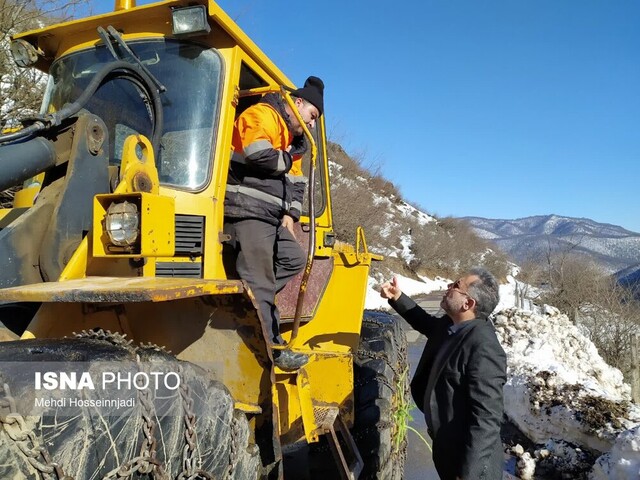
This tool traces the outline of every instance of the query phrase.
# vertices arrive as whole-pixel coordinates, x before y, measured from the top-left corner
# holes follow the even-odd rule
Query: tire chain
[[[239,441],[240,437],[240,424],[238,420],[233,416],[231,424],[231,440],[229,458],[229,464],[226,477],[229,479],[232,479],[234,475],[234,465],[236,465],[239,459],[240,455]]]
[[[162,463],[156,457],[155,421],[153,420],[154,408],[148,388],[137,392],[138,399],[142,407],[143,429],[144,438],[139,455],[130,459],[103,476],[103,480],[108,480],[114,478],[127,478],[138,472],[145,474],[154,473],[153,478],[160,480],[168,480],[169,476],[165,472]],[[100,340],[124,348],[131,353],[136,355],[139,367],[141,365],[137,350],[153,347],[149,345],[134,346],[133,340],[126,340],[127,335],[100,329],[94,330],[84,330],[79,333],[73,332],[74,338]]]
[[[363,317],[363,324],[367,324],[370,326],[375,326],[381,328],[385,328],[385,332],[391,333],[390,338],[394,345],[394,349],[396,352],[399,360],[403,359],[406,360],[407,354],[406,345],[406,341],[399,343],[395,334],[394,336],[388,328],[397,328],[400,336],[406,338],[404,332],[401,327],[396,324],[391,324],[377,320],[373,319],[370,317]]]
[[[24,454],[29,464],[37,470],[42,478],[46,480],[74,480],[72,476],[65,475],[62,466],[57,463],[52,461],[50,454],[44,445],[39,445],[38,439],[33,429],[28,426],[23,416],[17,412],[15,399],[12,397],[9,385],[3,382],[2,376],[0,375],[0,408],[1,411],[9,410],[9,414],[0,413],[0,421],[5,432],[18,448],[22,454]]]
[[[126,478],[131,476],[137,472],[144,474],[153,473],[152,478],[160,480],[169,480],[169,477],[164,470],[162,463],[156,457],[155,423],[152,418],[154,411],[153,404],[150,398],[149,389],[138,391],[138,398],[142,406],[143,428],[144,438],[139,455],[134,457],[108,473],[103,478],[103,480],[115,478]]]
[[[406,342],[399,342],[391,329],[395,328],[399,330],[399,334],[404,338],[404,333],[401,328],[395,325],[368,317],[363,317],[363,325],[371,327],[377,327],[382,331],[380,337],[391,340],[397,359],[396,366],[392,364],[391,360],[387,354],[383,352],[370,352],[359,348],[355,355],[364,358],[379,360],[383,360],[393,371],[394,379],[399,379],[403,375],[399,372],[402,367],[402,363],[406,363],[407,353]],[[385,430],[393,428],[393,422],[380,420],[375,424],[359,430],[353,433],[354,441],[368,437],[374,431],[381,432]],[[391,450],[389,455],[385,459],[381,459],[381,467],[386,465],[397,457],[402,456],[406,458],[407,446],[405,442],[401,450]],[[382,375],[376,372],[375,379],[393,391],[395,391],[395,387]],[[373,379],[369,379],[356,383],[359,387],[373,380]],[[405,387],[405,394],[408,394],[409,389]]]
[[[0,373],[0,423],[7,434],[25,456],[29,464],[36,469],[44,480],[74,480],[74,478],[65,474],[62,466],[52,460],[47,448],[40,445],[33,428],[29,428],[23,416],[17,412],[15,399],[11,395],[9,384],[3,382]],[[135,473],[152,474],[152,478],[159,480],[169,480],[169,476],[164,469],[163,464],[156,457],[156,449],[154,407],[149,390],[138,390],[138,396],[142,409],[144,440],[139,454],[103,476],[103,480],[131,477]],[[192,409],[193,403],[188,385],[181,381],[180,391],[184,413],[185,431],[185,447],[183,451],[183,470],[176,478],[180,480],[213,480],[216,476],[199,468],[193,455],[196,445],[195,415]],[[127,340],[126,335],[112,332],[108,330],[97,329],[73,334],[75,338],[102,340],[137,354],[139,350],[148,349],[170,353],[162,347],[149,343],[135,346],[132,340]],[[238,422],[234,418],[232,422],[232,437],[228,471],[228,477],[232,478],[233,468],[238,458]],[[180,366],[180,378],[183,378],[183,371]],[[8,414],[1,413],[6,410],[10,410]]]
[[[190,394],[190,387],[185,382],[181,382],[180,387],[180,393],[184,414],[183,418],[185,426],[185,434],[184,432],[185,443],[182,460],[183,468],[182,472],[177,477],[178,480],[194,480],[202,478],[207,479],[214,479],[213,475],[200,469],[198,464],[198,460],[194,455],[196,448],[196,442],[197,438],[196,429],[196,417],[193,411],[193,399]],[[181,378],[183,371],[180,365],[179,370]]]
[[[79,333],[73,332],[74,338],[83,339],[91,339],[105,341],[113,345],[126,348],[129,352],[134,353],[136,352],[136,347],[133,343],[133,340],[127,340],[127,334],[121,334],[116,332],[112,332],[109,330],[98,329],[94,330],[84,330]]]
[[[394,366],[390,361],[388,356],[383,352],[374,353],[363,350],[358,350],[356,355],[363,358],[367,358],[377,360],[384,360],[386,364],[390,367],[393,372],[395,378],[400,378],[401,375],[398,369],[398,365]]]
[[[154,415],[154,406],[151,400],[149,390],[138,390],[138,397],[143,408],[143,430],[145,437],[139,455],[126,462],[103,477],[103,480],[108,480],[114,478],[127,478],[137,472],[144,474],[152,473],[152,478],[159,480],[167,480],[171,477],[166,473],[162,464],[156,457],[156,448],[157,442],[155,438],[156,423],[153,419]],[[195,414],[192,409],[193,403],[189,387],[185,382],[181,381],[180,386],[180,393],[184,412],[185,434],[185,446],[183,450],[183,470],[176,478],[180,480],[215,479],[213,475],[196,467],[196,459],[192,457],[195,450],[196,433],[195,428]],[[165,348],[151,343],[142,344],[135,346],[132,340],[126,340],[126,335],[98,329],[94,331],[83,331],[79,334],[73,334],[78,338],[90,338],[106,341],[115,345],[124,347],[131,352],[136,354],[139,363],[139,350],[152,350],[170,354]],[[179,377],[183,379],[183,369],[179,365]]]

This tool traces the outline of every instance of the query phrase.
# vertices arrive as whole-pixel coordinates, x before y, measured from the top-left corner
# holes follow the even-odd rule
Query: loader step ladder
[[[349,430],[340,415],[337,407],[316,407],[314,409],[314,414],[320,430],[327,435],[328,442],[335,460],[342,480],[357,480],[363,468],[363,461],[353,438]],[[342,437],[345,448],[344,451],[339,441],[338,431]],[[349,458],[344,455],[347,453]]]

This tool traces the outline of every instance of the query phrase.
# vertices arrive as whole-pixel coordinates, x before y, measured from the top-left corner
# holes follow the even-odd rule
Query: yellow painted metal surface
[[[43,303],[22,338],[61,338],[77,332],[99,328],[123,334],[136,343],[150,343],[164,347],[178,358],[198,365],[213,378],[223,383],[230,391],[234,399],[243,410],[254,413],[271,411],[271,387],[273,383],[270,358],[266,348],[262,328],[249,295],[242,294],[193,297],[160,303],[144,302],[107,304],[84,303],[80,302]]]
[[[114,255],[125,257],[154,257],[173,256],[175,249],[174,226],[175,204],[174,198],[139,192],[127,194],[112,194],[96,195],[94,199],[93,220],[93,257],[106,257]],[[104,229],[105,220],[109,206],[113,203],[127,201],[136,205],[140,216],[139,235],[139,248],[136,244],[132,253],[118,252],[110,249],[111,243],[107,234]]]
[[[123,146],[123,151],[120,172],[120,181],[115,190],[115,193],[124,193],[145,191],[154,194],[158,194],[159,190],[159,178],[157,169],[155,163],[153,148],[149,139],[142,135],[131,135],[125,139]]]
[[[135,8],[136,4],[136,0],[115,0],[114,11],[127,10],[134,8]]]
[[[314,442],[318,440],[318,420],[314,415],[314,410],[318,407],[326,407],[330,406],[339,408],[343,417],[348,423],[353,421],[353,360],[350,354],[328,353],[319,351],[312,355],[310,361],[299,374],[295,372],[284,373],[276,370],[276,383],[274,387],[276,400],[279,411],[279,424],[281,439],[284,445],[291,444],[301,440],[309,442]]]
[[[37,66],[46,71],[50,64],[51,59],[96,45],[100,42],[95,33],[98,26],[112,25],[119,31],[123,32],[125,39],[157,37],[171,37],[171,9],[187,5],[183,0],[170,0],[151,4],[141,5],[134,8],[121,10],[87,18],[70,21],[22,33],[14,38],[23,38],[39,47],[44,53],[44,58]],[[275,80],[275,84],[293,87],[292,83],[261,49],[256,45],[215,1],[195,0],[187,3],[191,5],[199,4],[207,6],[209,18],[213,28],[209,35],[198,37],[198,41],[209,43],[212,47],[221,48],[229,46],[221,43],[228,37],[231,41],[231,45],[236,45],[250,56]]]
[[[33,205],[35,198],[37,194],[40,190],[40,185],[35,185],[30,187],[24,188],[16,192],[14,198],[13,206],[17,208],[20,207],[28,207]]]
[[[239,408],[252,415],[269,415],[270,401],[278,408],[278,430],[285,445],[301,439],[316,441],[318,423],[313,413],[315,407],[337,407],[348,421],[353,417],[353,353],[358,346],[369,267],[372,260],[381,258],[368,251],[363,233],[358,233],[356,247],[339,244],[334,247],[321,245],[323,234],[333,230],[330,198],[325,209],[316,219],[318,244],[315,255],[334,258],[333,271],[313,319],[299,327],[297,349],[310,354],[311,360],[301,375],[273,371],[257,312],[250,295],[236,295],[244,290],[240,281],[227,280],[222,261],[223,206],[241,66],[246,65],[267,83],[270,90],[294,85],[213,1],[197,0],[207,6],[213,32],[197,41],[216,49],[225,63],[214,137],[215,148],[210,183],[200,191],[186,191],[160,186],[150,143],[145,137],[128,137],[124,149],[120,182],[114,195],[134,195],[152,209],[147,226],[163,231],[153,245],[143,245],[139,257],[150,257],[138,277],[118,275],[129,268],[129,258],[114,259],[107,255],[100,240],[102,218],[108,205],[98,200],[93,232],[86,236],[60,276],[60,281],[0,290],[0,301],[44,302],[23,338],[38,337],[57,338],[85,329],[100,327],[127,334],[133,340],[164,345],[181,359],[197,363],[229,388]],[[97,27],[111,25],[123,33],[125,40],[171,36],[170,8],[186,4],[177,0],[126,9],[88,19],[69,22],[20,35],[44,51],[46,58],[37,66],[46,72],[52,59],[98,45]],[[183,278],[155,278],[154,259],[165,262],[179,261],[172,252],[158,247],[173,226],[174,213],[205,217],[203,279]],[[324,181],[329,186],[326,152],[324,117],[320,117],[322,162],[325,162]],[[34,192],[25,192],[24,205],[32,204]],[[144,193],[140,193],[139,180],[146,177]],[[289,338],[288,326],[283,324],[283,337]],[[143,237],[155,235],[147,230]],[[165,216],[158,214],[166,206]]]
[[[301,416],[306,439],[309,443],[318,441],[318,426],[314,415],[313,402],[313,396],[312,389],[308,374],[304,368],[302,368],[297,372],[295,380],[300,406]]]
[[[0,289],[0,301],[25,302],[87,302],[96,303],[165,302],[173,300],[210,295],[233,294],[243,291],[242,282],[237,280],[211,280],[180,278],[167,278],[145,277],[128,278],[114,277],[88,277],[60,282],[50,282]]]
[[[90,255],[89,250],[89,236],[85,236],[65,267],[60,275],[59,280],[60,281],[83,278],[86,276],[87,267]]]

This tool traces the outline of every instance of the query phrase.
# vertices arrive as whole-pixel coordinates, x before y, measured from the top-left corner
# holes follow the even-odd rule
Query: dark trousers
[[[280,225],[276,226],[266,222],[254,219],[227,221],[224,229],[231,237],[230,244],[234,250],[235,260],[235,268],[238,274],[250,287],[258,304],[266,332],[270,336],[268,340],[276,344],[284,344],[279,327],[280,317],[275,302],[275,294],[284,287],[288,281],[302,270],[307,262],[304,253],[291,233],[285,228]]]

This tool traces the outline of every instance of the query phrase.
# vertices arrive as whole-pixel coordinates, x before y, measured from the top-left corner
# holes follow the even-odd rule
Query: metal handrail
[[[287,103],[303,129],[304,134],[309,142],[311,153],[311,157],[309,177],[309,192],[308,196],[309,206],[309,218],[310,224],[308,248],[307,261],[303,273],[297,300],[291,336],[290,340],[287,347],[290,348],[294,345],[297,337],[301,319],[303,305],[309,279],[313,262],[316,244],[315,227],[315,204],[314,200],[315,190],[315,173],[317,153],[317,146],[313,137],[297,109],[288,91],[283,87],[280,92]]]

